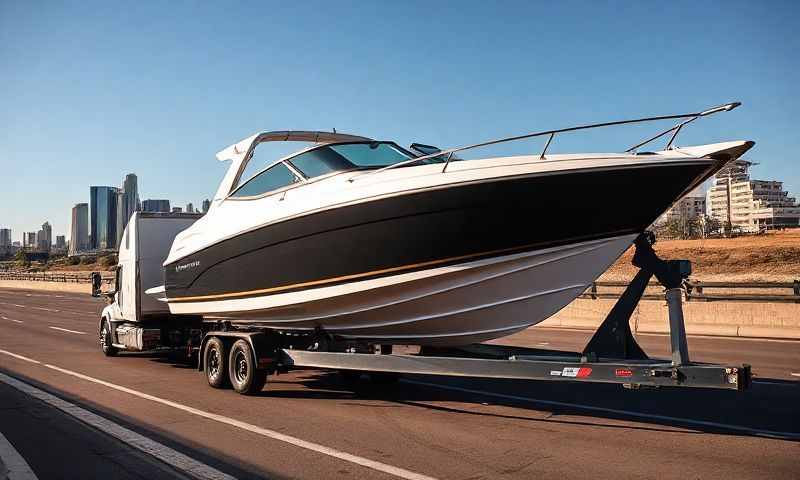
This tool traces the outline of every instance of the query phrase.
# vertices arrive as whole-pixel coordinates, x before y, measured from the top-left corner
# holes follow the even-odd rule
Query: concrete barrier
[[[800,304],[722,301],[718,302],[684,302],[684,315],[687,334],[740,337],[791,339],[800,339]],[[544,327],[583,329],[596,329],[605,318],[616,300],[606,299],[577,299],[552,317],[539,324]],[[631,318],[631,330],[640,333],[669,333],[668,311],[665,301],[643,300],[638,305]]]
[[[91,294],[91,285],[87,283],[64,283],[37,281],[7,280],[0,280],[0,288],[22,289],[39,290],[65,292],[82,293]]]

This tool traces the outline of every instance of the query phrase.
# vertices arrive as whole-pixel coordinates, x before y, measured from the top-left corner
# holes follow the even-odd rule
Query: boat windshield
[[[307,177],[311,178],[337,171],[381,168],[414,158],[411,154],[405,151],[397,145],[391,142],[372,142],[368,143],[347,143],[326,145],[297,155],[289,159],[290,164]]]

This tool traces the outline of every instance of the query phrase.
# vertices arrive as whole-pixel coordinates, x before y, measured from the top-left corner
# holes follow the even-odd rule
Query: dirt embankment
[[[693,271],[692,278],[699,280],[714,281],[790,281],[800,278],[800,229],[780,232],[772,232],[763,235],[732,238],[722,238],[691,240],[668,240],[658,241],[655,245],[655,250],[663,259],[688,259],[692,261]],[[637,269],[631,265],[633,246],[600,278],[604,280],[626,280],[632,277]]]

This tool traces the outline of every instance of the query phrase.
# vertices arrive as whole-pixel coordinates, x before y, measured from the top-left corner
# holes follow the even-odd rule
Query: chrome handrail
[[[547,150],[556,134],[561,133],[588,129],[636,123],[675,119],[687,119],[664,131],[624,151],[629,153],[669,133],[674,132],[665,149],[670,149],[677,135],[684,126],[701,117],[724,111],[730,111],[741,105],[741,102],[732,102],[710,108],[703,111],[684,114],[660,116],[599,123],[531,133],[522,135],[487,141],[471,145],[444,150],[431,154],[411,159],[368,172],[349,179],[351,183],[357,178],[366,176],[431,158],[447,156],[442,171],[444,173],[455,153],[467,150],[496,144],[547,135],[551,135],[539,158],[543,159]]]

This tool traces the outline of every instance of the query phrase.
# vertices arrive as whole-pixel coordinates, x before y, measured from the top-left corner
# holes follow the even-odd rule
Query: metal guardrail
[[[685,301],[730,301],[753,302],[800,303],[800,280],[795,280],[791,282],[720,282],[688,280],[684,282]],[[628,286],[628,282],[620,281],[595,281],[578,298],[593,299],[617,299],[622,294],[622,290]],[[658,293],[645,293],[641,298],[648,300],[664,300],[663,292]],[[657,282],[648,283],[648,289],[653,289],[662,286]]]
[[[35,272],[0,272],[0,280],[42,281],[48,282],[67,283],[91,283],[91,278],[89,273],[65,273]],[[113,275],[102,276],[103,283],[113,283],[114,278]]]

